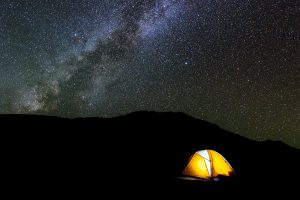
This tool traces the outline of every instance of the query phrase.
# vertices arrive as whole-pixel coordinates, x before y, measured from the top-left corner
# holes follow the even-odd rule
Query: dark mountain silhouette
[[[95,197],[105,198],[108,194],[110,198],[118,197],[125,198],[160,198],[185,199],[189,197],[198,198],[205,196],[212,198],[227,196],[231,198],[243,199],[249,197],[260,197],[264,194],[268,197],[275,197],[280,194],[288,197],[298,193],[298,184],[293,183],[300,178],[298,171],[300,167],[299,160],[300,150],[291,147],[280,142],[269,141],[259,142],[247,139],[239,135],[226,131],[215,125],[193,118],[181,113],[136,112],[128,115],[109,119],[99,118],[87,118],[69,119],[53,117],[20,115],[0,115],[0,122],[2,129],[3,155],[2,162],[6,190],[11,196],[36,197]],[[216,182],[193,181],[180,179],[183,170],[189,158],[194,152],[203,149],[213,149],[220,153],[230,162],[236,173],[237,177]]]

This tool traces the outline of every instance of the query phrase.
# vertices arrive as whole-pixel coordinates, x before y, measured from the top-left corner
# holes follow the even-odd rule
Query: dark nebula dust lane
[[[296,0],[286,1],[282,0],[260,1],[229,0],[225,1],[177,0],[127,0],[123,1],[111,0],[83,0],[79,1],[37,0],[33,1],[3,0],[0,4],[0,110],[2,114],[13,113],[51,115],[67,117],[112,117],[140,110],[184,112],[195,117],[215,123],[226,129],[257,140],[269,139],[282,141],[300,148],[300,2]]]

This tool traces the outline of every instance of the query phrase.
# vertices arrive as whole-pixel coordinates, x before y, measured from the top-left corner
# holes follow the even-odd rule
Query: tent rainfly
[[[192,155],[186,167],[183,172],[183,175],[204,180],[217,181],[219,176],[228,177],[233,176],[235,173],[233,169],[229,163],[222,155],[217,152],[213,150],[200,150],[202,151],[198,151]]]

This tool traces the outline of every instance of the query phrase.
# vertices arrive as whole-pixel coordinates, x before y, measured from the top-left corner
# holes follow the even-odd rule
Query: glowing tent
[[[235,174],[233,169],[229,163],[222,155],[215,151],[211,150],[201,150],[203,151],[198,151],[192,155],[186,167],[183,172],[183,175],[200,179],[209,180],[218,180],[218,177],[222,176],[225,177],[229,177]]]

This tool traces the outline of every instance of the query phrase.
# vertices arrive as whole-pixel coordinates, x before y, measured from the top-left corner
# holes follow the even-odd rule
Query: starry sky
[[[142,110],[162,112],[166,111],[181,112],[217,124],[223,128],[257,140],[279,140],[296,147],[300,148],[300,6],[299,0],[176,0],[23,0],[0,0],[0,113],[52,115],[67,117],[112,117]]]

